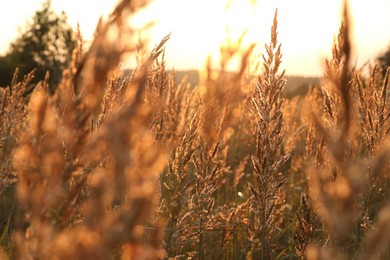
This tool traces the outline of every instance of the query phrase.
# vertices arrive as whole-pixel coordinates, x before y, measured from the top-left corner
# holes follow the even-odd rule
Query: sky
[[[154,46],[167,34],[171,32],[171,37],[166,46],[166,59],[168,69],[173,67],[177,70],[188,69],[203,69],[209,54],[214,61],[218,61],[218,53],[219,47],[227,37],[227,28],[231,39],[238,38],[245,29],[244,46],[253,43],[257,43],[257,51],[262,53],[264,44],[268,42],[275,8],[278,8],[278,22],[279,40],[282,44],[283,61],[282,66],[288,75],[313,76],[322,76],[324,59],[330,57],[332,43],[340,25],[341,7],[341,1],[336,0],[189,0],[154,0],[149,6],[138,15],[136,20],[138,27],[143,22],[154,21],[155,25],[147,32],[141,33],[142,37],[148,38],[150,46]],[[353,54],[354,62],[360,65],[382,53],[390,46],[390,31],[387,27],[390,23],[390,0],[350,0],[352,19],[352,26]],[[52,6],[57,12],[64,10],[68,16],[68,22],[75,28],[79,22],[83,36],[87,41],[91,39],[97,22],[100,16],[106,17],[112,10],[117,0],[52,0]],[[15,39],[27,21],[41,5],[44,0],[12,0],[3,5],[0,11],[0,54],[5,54],[10,42]]]

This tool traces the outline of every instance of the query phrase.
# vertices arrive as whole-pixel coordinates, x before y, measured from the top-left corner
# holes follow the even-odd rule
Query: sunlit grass
[[[327,59],[323,79],[301,95],[284,99],[285,82],[282,40],[279,36],[278,21],[281,14],[277,11],[271,16],[269,41],[265,47],[247,44],[239,37],[234,36],[220,46],[220,56],[206,60],[198,85],[190,85],[186,79],[175,81],[175,71],[168,72],[164,48],[169,49],[170,35],[163,37],[153,50],[147,51],[138,39],[137,30],[122,21],[146,3],[142,1],[122,1],[113,14],[101,23],[88,50],[83,52],[80,36],[68,69],[63,71],[62,79],[53,96],[49,92],[49,75],[31,87],[32,73],[19,82],[15,79],[10,87],[0,89],[0,161],[0,258],[23,259],[306,259],[385,258],[389,256],[390,222],[389,206],[390,184],[388,175],[390,150],[388,135],[390,131],[389,79],[390,69],[383,74],[379,66],[369,65],[367,77],[360,68],[352,67],[350,17],[347,11]],[[129,75],[119,69],[124,54],[138,59],[137,67]],[[30,88],[34,88],[31,94],[25,94]]]

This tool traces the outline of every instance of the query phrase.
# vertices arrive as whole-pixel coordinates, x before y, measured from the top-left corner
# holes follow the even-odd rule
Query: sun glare
[[[144,19],[148,18],[156,20],[156,24],[151,33],[151,42],[156,43],[167,33],[172,32],[172,36],[167,47],[168,66],[186,69],[203,68],[208,56],[211,56],[216,67],[220,58],[219,51],[221,44],[225,43],[227,39],[234,42],[245,32],[243,43],[243,48],[253,43],[257,44],[259,51],[269,40],[269,33],[272,23],[274,12],[278,8],[278,19],[279,41],[283,44],[284,65],[289,73],[294,74],[312,75],[319,74],[322,69],[322,58],[329,52],[333,37],[337,32],[340,19],[340,1],[324,1],[315,3],[305,0],[289,1],[285,0],[269,1],[211,1],[169,0],[167,1],[155,1],[143,15]],[[234,61],[232,67],[237,66],[238,62]]]
[[[151,42],[156,42],[168,32],[172,32],[172,36],[167,48],[167,57],[171,57],[169,65],[181,68],[204,68],[206,57],[210,54],[214,60],[219,60],[219,47],[227,38],[238,39],[245,31],[244,46],[255,42],[261,50],[265,43],[269,41],[269,33],[274,12],[278,8],[278,20],[279,40],[282,44],[283,52],[283,64],[289,74],[310,75],[321,75],[323,68],[323,60],[330,55],[333,38],[337,34],[341,19],[341,2],[337,0],[321,1],[298,0],[294,1],[283,0],[269,1],[210,1],[171,0],[167,1],[155,1],[150,17],[157,21],[156,27],[152,32]],[[381,13],[385,10],[390,10],[390,3],[385,0],[366,1],[350,0],[352,16],[352,38],[354,42],[354,58],[360,65],[379,54],[390,41],[390,34],[379,28],[385,24],[390,24],[390,17]],[[374,14],[368,17],[367,13]]]

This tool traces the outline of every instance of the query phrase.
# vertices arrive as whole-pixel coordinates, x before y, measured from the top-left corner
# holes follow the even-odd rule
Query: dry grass
[[[97,29],[95,40],[85,53],[80,35],[71,62],[54,94],[49,94],[49,75],[35,86],[29,83],[34,76],[33,72],[0,92],[1,145],[0,150],[0,258],[8,259],[264,259],[350,259],[386,258],[390,256],[389,240],[390,224],[389,206],[390,106],[388,102],[390,69],[384,74],[374,65],[367,76],[359,69],[350,67],[351,49],[349,15],[345,5],[345,14],[321,83],[311,87],[306,95],[285,101],[282,97],[285,84],[281,48],[277,35],[277,11],[271,30],[270,43],[266,45],[262,61],[253,52],[254,46],[242,47],[242,40],[225,44],[221,49],[220,70],[213,70],[208,64],[199,86],[192,86],[185,81],[175,82],[174,72],[166,73],[164,49],[171,36],[167,36],[148,54],[134,38],[135,32],[122,21],[147,3],[143,1],[122,1],[107,21],[101,21]],[[122,56],[129,53],[138,56],[138,66],[131,75],[124,75],[119,66]],[[234,57],[241,58],[241,67],[233,74],[225,70]],[[250,76],[251,64],[260,64],[262,68],[256,65],[256,78]],[[110,38],[113,33],[117,34],[114,43]],[[251,63],[250,56],[258,59]]]

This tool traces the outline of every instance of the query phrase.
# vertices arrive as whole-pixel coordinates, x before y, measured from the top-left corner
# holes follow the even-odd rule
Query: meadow
[[[373,63],[361,68],[351,67],[351,52],[350,17],[345,6],[344,17],[327,60],[323,78],[303,95],[285,99],[284,90],[286,83],[282,60],[283,48],[278,40],[277,10],[270,31],[270,42],[265,46],[262,57],[253,55],[254,45],[244,48],[239,42],[222,45],[220,66],[217,70],[208,65],[201,74],[198,85],[175,80],[174,71],[167,72],[164,51],[169,39],[169,34],[148,54],[137,41],[137,35],[123,20],[137,9],[136,1],[122,1],[108,19],[100,23],[91,46],[85,51],[80,33],[68,69],[63,71],[61,81],[53,95],[49,91],[49,73],[37,84],[30,84],[34,77],[34,71],[19,80],[17,69],[11,86],[0,89],[0,259],[384,259],[390,257],[390,189],[389,172],[390,138],[389,69],[384,71]],[[124,54],[137,56],[137,68],[129,74],[124,74],[119,65]],[[233,58],[239,58],[241,66],[233,72],[226,69]]]

